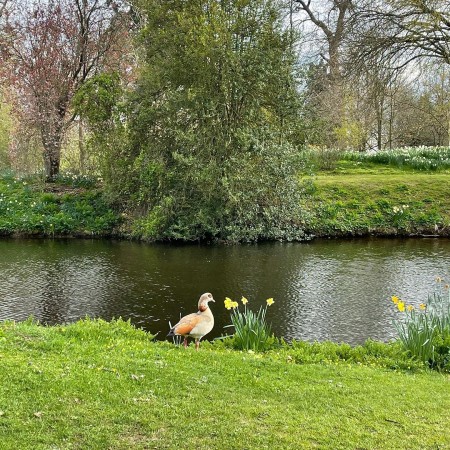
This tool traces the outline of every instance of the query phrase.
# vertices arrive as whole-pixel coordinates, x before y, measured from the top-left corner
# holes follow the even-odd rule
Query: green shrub
[[[297,34],[285,31],[283,13],[279,3],[265,0],[216,2],[211,0],[204,2],[145,2],[141,12],[145,25],[140,35],[143,69],[127,100],[122,118],[127,124],[123,146],[110,145],[109,165],[115,168],[117,177],[105,176],[107,190],[122,193],[128,208],[137,220],[132,233],[137,237],[149,240],[220,241],[254,241],[266,239],[299,239],[303,238],[299,209],[299,129],[302,123],[294,45]],[[118,146],[121,150],[119,154],[114,151]]]
[[[179,157],[167,171],[151,172],[146,179],[141,181],[137,196],[140,207],[148,212],[137,220],[133,233],[138,237],[151,240],[218,240],[235,242],[240,241],[252,242],[265,239],[290,240],[298,240],[304,238],[301,217],[300,201],[301,189],[297,179],[300,161],[296,150],[287,143],[282,146],[270,141],[270,136],[267,143],[255,142],[235,143],[242,148],[240,155],[230,157],[219,166],[216,162],[192,155],[189,160]],[[139,160],[138,170],[148,173],[140,164],[148,164],[143,160]]]
[[[304,151],[302,156],[305,160],[305,165],[313,170],[333,170],[336,168],[338,161],[343,157],[343,151],[338,149],[323,147],[316,147],[310,146]]]
[[[97,190],[58,195],[54,193],[42,192],[40,182],[30,178],[26,180],[8,177],[0,179],[0,234],[5,235],[16,233],[40,234],[50,236],[72,234],[109,234],[119,222],[119,215],[111,209]]]

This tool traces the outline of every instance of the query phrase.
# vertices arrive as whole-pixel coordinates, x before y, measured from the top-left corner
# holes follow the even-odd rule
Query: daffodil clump
[[[408,352],[415,358],[433,367],[441,369],[450,369],[450,298],[449,285],[441,278],[437,276],[436,280],[438,287],[432,295],[429,295],[427,303],[420,303],[417,307],[408,303],[396,296],[392,296],[391,300],[402,315],[394,322],[398,333],[399,338]]]
[[[226,327],[234,327],[235,331],[233,338],[233,344],[235,348],[248,351],[260,351],[267,350],[275,340],[271,330],[271,326],[267,323],[266,318],[267,310],[274,302],[274,298],[268,298],[264,307],[260,306],[257,314],[246,305],[249,303],[248,298],[242,297],[241,301],[243,308],[243,312],[239,308],[240,304],[226,296],[224,303],[226,309],[231,311],[230,317],[232,323]]]
[[[420,146],[418,147],[405,147],[374,152],[348,152],[344,153],[343,158],[350,161],[367,162],[390,165],[396,167],[409,167],[421,171],[436,171],[445,170],[450,167],[450,147],[434,147]]]

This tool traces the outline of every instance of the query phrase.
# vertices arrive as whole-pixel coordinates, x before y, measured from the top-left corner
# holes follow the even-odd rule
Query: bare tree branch
[[[1,18],[6,9],[7,3],[8,5],[9,0],[0,0],[0,16]]]
[[[330,79],[337,81],[341,78],[341,58],[340,53],[344,42],[344,38],[348,30],[350,23],[350,11],[353,6],[352,0],[329,0],[324,6],[324,2],[316,2],[313,9],[311,0],[306,1],[302,0],[295,0],[298,6],[298,10],[305,13],[307,17],[324,35],[327,45],[328,56],[324,57],[324,52],[320,53],[328,65],[330,70],[329,75]],[[327,15],[325,20],[319,17],[325,13]]]
[[[316,13],[313,12],[310,7],[311,2],[310,0],[306,2],[302,0],[295,0],[300,6],[301,9],[306,12],[312,22],[324,32],[328,39],[332,39],[333,37],[333,33],[327,25],[326,23],[321,20],[317,17]]]
[[[443,0],[426,1],[422,0],[386,0],[380,3],[369,2],[361,7],[355,12],[361,25],[359,32],[355,37],[355,50],[352,56],[356,62],[361,61],[374,55],[393,67],[401,67],[418,58],[436,58],[450,64],[450,2]]]

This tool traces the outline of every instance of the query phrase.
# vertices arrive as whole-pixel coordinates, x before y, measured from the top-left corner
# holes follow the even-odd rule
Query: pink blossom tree
[[[70,110],[71,100],[78,88],[90,77],[104,70],[118,54],[117,49],[120,39],[126,29],[125,24],[126,14],[118,3],[106,0],[36,0],[30,1],[19,0],[10,11],[4,25],[5,33],[9,38],[3,46],[2,56],[9,86],[14,89],[21,117],[37,130],[43,145],[46,180],[53,180],[59,173],[63,139],[68,126],[75,118]]]

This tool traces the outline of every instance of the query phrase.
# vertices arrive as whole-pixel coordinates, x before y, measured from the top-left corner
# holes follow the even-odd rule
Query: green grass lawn
[[[358,364],[346,362],[298,363],[287,348],[263,354],[244,353],[205,343],[198,353],[191,347],[186,350],[168,343],[154,343],[149,335],[123,322],[82,321],[69,326],[41,327],[28,321],[20,324],[4,323],[0,325],[0,449],[6,449],[250,449],[286,449],[309,448],[332,449],[450,449],[450,376],[421,369],[414,371],[395,371],[372,364]]]
[[[322,171],[313,177],[307,176],[303,178],[307,187],[307,194],[302,204],[304,211],[306,229],[310,233],[318,235],[337,235],[394,234],[406,235],[417,234],[429,234],[450,235],[450,174],[446,172],[416,172],[368,163],[362,165],[347,161],[341,161],[333,171]]]

